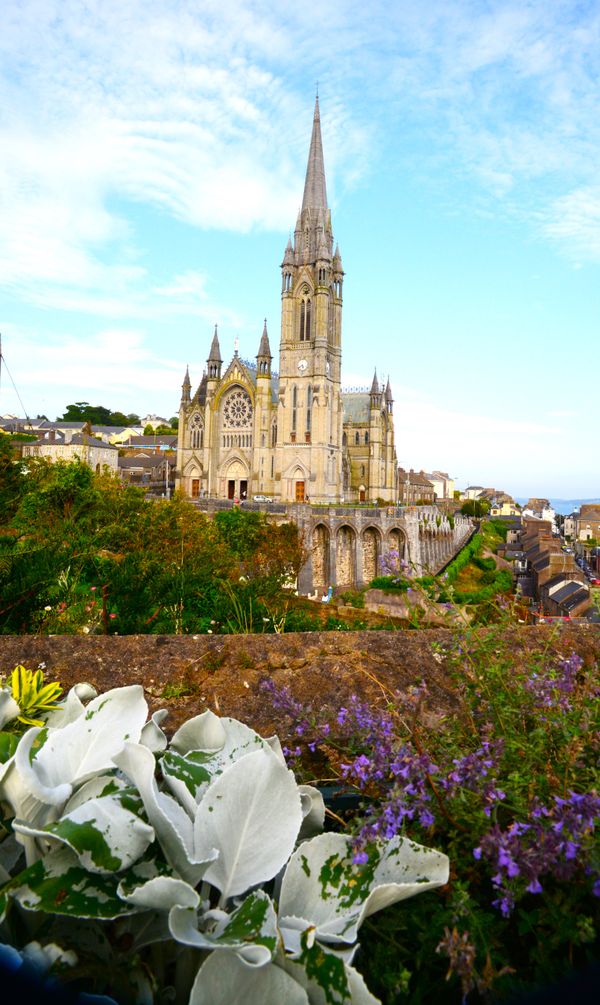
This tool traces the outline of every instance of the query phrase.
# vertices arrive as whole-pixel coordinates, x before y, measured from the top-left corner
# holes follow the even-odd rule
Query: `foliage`
[[[22,462],[11,443],[11,439],[7,436],[0,436],[0,527],[7,522],[16,510],[24,485],[24,476]]]
[[[356,859],[362,861],[371,839],[407,833],[447,851],[453,863],[451,882],[436,899],[417,903],[402,913],[395,911],[363,930],[363,953],[358,956],[373,987],[388,1003],[456,1002],[460,991],[470,1002],[500,998],[553,979],[596,958],[600,915],[600,796],[597,790],[598,730],[600,723],[600,677],[598,666],[585,668],[577,655],[551,661],[544,650],[516,661],[506,642],[505,622],[485,632],[472,632],[435,648],[435,659],[445,668],[454,708],[441,722],[425,682],[400,695],[387,692],[387,704],[376,709],[354,698],[345,709],[323,709],[321,698],[311,706],[296,701],[290,691],[264,683],[271,700],[286,715],[291,741],[286,751],[290,763],[307,777],[326,776],[361,794],[362,812],[352,821]]]
[[[350,836],[322,832],[325,813],[319,790],[295,782],[275,737],[265,740],[241,722],[205,712],[181,726],[168,744],[158,712],[149,720],[141,686],[130,686],[91,698],[79,688],[70,692],[63,706],[46,713],[44,728],[29,728],[0,767],[0,803],[6,815],[1,836],[0,914],[3,940],[26,958],[35,939],[40,952],[54,955],[60,978],[79,989],[112,995],[123,1005],[174,1000],[192,1005],[226,1005],[243,999],[248,1005],[377,1004],[351,960],[362,921],[383,908],[447,883],[448,857],[400,836],[371,842],[360,862],[353,856]]]
[[[287,595],[281,588],[293,584],[304,555],[297,528],[290,523],[272,527],[261,514],[232,511],[220,523],[204,517],[182,496],[146,503],[143,491],[109,475],[95,475],[86,464],[33,460],[24,479],[17,465],[9,468],[14,483],[10,494],[7,489],[4,533],[0,534],[0,633],[69,633],[73,632],[170,633],[242,630],[239,613],[252,611],[253,630],[275,630],[287,605]]]
[[[375,577],[371,580],[370,587],[374,589],[391,590],[393,591],[406,592],[410,585],[408,580],[397,576],[385,575]]]
[[[44,723],[39,717],[45,713],[53,710],[62,692],[61,686],[56,682],[44,684],[42,670],[31,671],[19,664],[14,669],[10,678],[10,693],[19,710],[15,722],[27,725],[40,726]],[[5,691],[4,683],[0,678],[0,686]]]
[[[86,402],[77,402],[67,406],[65,412],[58,420],[78,422],[76,421],[88,422],[93,425],[114,426],[140,425],[140,417],[133,413],[127,415],[118,411],[114,411],[99,405],[93,406]]]
[[[485,499],[477,499],[473,500],[468,500],[463,503],[460,512],[464,515],[474,517],[482,517],[487,515],[491,508],[491,504],[489,500]]]

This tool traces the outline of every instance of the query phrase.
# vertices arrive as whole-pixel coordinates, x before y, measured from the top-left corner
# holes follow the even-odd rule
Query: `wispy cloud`
[[[600,9],[592,5],[584,10],[574,0],[483,3],[478,0],[434,0],[424,8],[378,0],[366,8],[359,2],[319,4],[319,31],[303,12],[277,10],[269,0],[190,3],[185,0],[92,0],[84,5],[77,0],[4,5],[0,17],[0,53],[5,71],[0,81],[0,143],[11,154],[0,162],[0,284],[21,298],[99,314],[131,301],[125,317],[137,313],[136,298],[149,281],[141,264],[135,230],[114,207],[114,198],[149,205],[191,226],[245,231],[257,227],[284,231],[295,216],[305,153],[307,91],[319,76],[327,95],[324,109],[331,194],[353,184],[386,153],[386,134],[424,129],[430,141],[419,166],[425,173],[445,159],[449,172],[475,181],[499,212],[518,213],[570,254],[600,259],[594,174],[600,155],[599,89]]]

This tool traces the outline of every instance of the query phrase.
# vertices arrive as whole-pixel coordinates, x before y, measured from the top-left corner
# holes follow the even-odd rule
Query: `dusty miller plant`
[[[0,801],[3,817],[0,839],[0,940],[26,958],[44,958],[45,968],[85,990],[114,994],[122,1002],[148,1003],[173,1001],[193,1005],[226,1005],[243,1000],[246,1005],[369,1005],[377,1002],[352,964],[359,927],[365,918],[390,904],[447,883],[447,856],[398,836],[370,843],[363,863],[355,862],[350,837],[323,832],[324,804],[318,789],[297,783],[285,763],[278,738],[264,739],[242,722],[207,711],[185,723],[168,742],[160,724],[167,712],[154,713],[150,721],[141,686],[118,688],[98,696],[85,684],[70,690],[63,704],[44,713],[44,724],[27,729],[18,739],[11,731],[20,708],[8,690],[0,690],[0,733],[13,739],[0,747]]]

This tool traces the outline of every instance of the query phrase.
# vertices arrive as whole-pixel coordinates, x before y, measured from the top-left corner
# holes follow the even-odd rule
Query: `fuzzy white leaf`
[[[189,884],[175,877],[163,876],[157,876],[126,893],[121,884],[118,889],[119,896],[124,900],[138,907],[156,911],[166,912],[175,907],[186,909],[199,907],[200,899],[195,889]]]
[[[84,702],[88,702],[97,696],[97,691],[93,686],[86,683],[80,683],[70,689],[64,701],[46,715],[45,720],[46,726],[56,729],[63,728],[84,714],[87,708]]]
[[[202,917],[203,930],[198,927],[198,911],[174,907],[169,916],[169,928],[176,941],[199,949],[220,950],[234,950],[248,966],[263,966],[271,961],[276,951],[278,939],[276,914],[272,902],[265,892],[260,890],[250,894],[231,914],[220,911],[210,911]]]
[[[20,713],[20,707],[14,699],[10,690],[3,687],[0,691],[0,729],[3,729],[5,724],[15,719]]]
[[[187,754],[192,751],[203,751],[212,753],[211,772],[213,776],[219,773],[240,758],[259,749],[268,749],[270,744],[249,727],[237,720],[227,717],[220,718],[209,710],[185,723],[174,735],[171,742],[171,749],[181,754]]]
[[[322,832],[325,818],[325,804],[321,792],[314,786],[302,784],[298,786],[301,798],[303,817],[302,826],[299,835],[300,840],[306,839]]]
[[[196,847],[192,820],[183,807],[172,797],[159,791],[155,779],[155,758],[149,749],[137,744],[127,743],[121,753],[114,757],[114,762],[132,781],[140,793],[149,822],[153,827],[166,858],[182,879],[195,886],[203,876],[207,863],[216,857],[218,853],[215,848],[203,843],[199,851]]]
[[[15,755],[15,765],[25,787],[36,799],[54,806],[63,805],[70,796],[74,786],[98,772],[111,768],[114,756],[128,740],[138,741],[147,715],[147,707],[141,686],[134,685],[107,692],[91,701],[83,714],[62,728],[31,729],[23,736]],[[42,744],[30,760],[32,745],[36,741]],[[28,819],[24,814],[20,813],[21,818]]]
[[[164,709],[160,709],[153,713],[150,720],[144,726],[141,733],[140,742],[147,747],[154,753],[160,752],[167,748],[167,738],[160,724],[164,721],[168,714],[168,710]]]
[[[300,798],[293,775],[267,747],[247,755],[236,761],[211,784],[199,805],[194,825],[197,852],[207,854],[210,848],[218,848],[219,856],[207,869],[205,879],[217,886],[225,898],[240,894],[276,875],[291,855],[302,821]]]
[[[280,917],[295,916],[308,919],[317,927],[317,937],[326,941],[351,943],[356,940],[358,927],[366,917],[388,905],[447,883],[449,866],[447,856],[397,836],[370,854],[378,856],[377,865],[357,866],[352,865],[352,843],[350,838],[340,834],[323,834],[300,845],[290,860],[282,881],[279,907]]]
[[[219,953],[212,953],[200,968],[193,985],[188,1005],[309,1005],[309,1000],[305,990],[281,968],[271,964],[256,968],[251,968],[244,964],[234,952],[226,951]]]
[[[322,956],[330,958],[335,955],[340,959],[341,979],[345,978],[345,991],[341,990],[339,984],[334,985],[328,982],[331,972],[330,967],[324,968],[322,985],[315,979],[310,979],[304,966],[289,959],[282,960],[281,964],[287,973],[300,985],[306,990],[310,1005],[381,1005],[380,1001],[369,991],[360,973],[338,956],[329,950]]]
[[[13,821],[13,830],[17,833],[45,840],[51,848],[54,843],[65,844],[75,852],[81,866],[90,872],[111,875],[127,868],[140,858],[154,838],[154,829],[121,804],[119,796],[111,795],[89,800],[75,808],[71,813],[61,815],[60,820],[43,828],[30,827],[26,822],[17,820]]]

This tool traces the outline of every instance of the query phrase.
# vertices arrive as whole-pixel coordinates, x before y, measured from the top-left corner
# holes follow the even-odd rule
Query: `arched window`
[[[309,385],[307,392],[306,415],[306,431],[310,433],[311,427],[311,421],[312,399],[312,386]]]
[[[344,431],[342,438],[342,446],[346,446],[347,444],[347,435]]]
[[[297,398],[298,398],[296,385],[294,385],[292,391],[292,405],[291,428],[292,432],[295,432],[297,427]]]
[[[355,436],[355,445],[359,445],[360,441],[360,435],[358,431],[356,431]]]
[[[190,422],[190,444],[192,449],[201,449],[203,445],[203,427],[202,420],[199,414],[195,413]]]
[[[369,434],[367,430],[365,433],[365,444],[368,444],[369,442]]]
[[[273,422],[271,429],[271,447],[275,447],[277,443],[277,423]]]
[[[311,302],[310,298],[306,297],[302,301],[300,307],[300,324],[299,337],[300,341],[310,341],[311,333]]]

